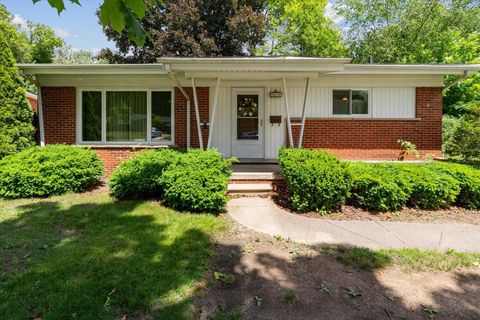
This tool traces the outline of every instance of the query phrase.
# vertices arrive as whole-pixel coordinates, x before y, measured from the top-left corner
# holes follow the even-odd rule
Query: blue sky
[[[104,0],[81,0],[82,6],[74,5],[65,0],[67,10],[58,15],[56,9],[51,8],[48,4],[47,0],[42,0],[34,5],[31,0],[0,0],[0,3],[4,4],[11,14],[15,15],[15,22],[22,23],[29,20],[35,23],[41,23],[51,27],[55,30],[56,34],[64,39],[66,43],[76,48],[96,51],[102,48],[107,47],[114,48],[113,43],[109,43],[103,33],[97,17],[95,13],[100,4]]]
[[[37,23],[41,23],[51,27],[55,30],[56,34],[64,39],[67,45],[71,45],[75,48],[87,50],[97,53],[100,49],[105,47],[114,48],[114,43],[108,42],[103,32],[95,12],[104,0],[81,0],[82,6],[71,4],[70,1],[65,1],[67,10],[58,15],[56,10],[50,7],[47,0],[42,0],[34,5],[32,0],[0,0],[15,17],[15,23],[24,24],[28,20]],[[337,23],[341,22],[334,15],[332,7],[333,0],[330,0],[327,7],[326,14]]]

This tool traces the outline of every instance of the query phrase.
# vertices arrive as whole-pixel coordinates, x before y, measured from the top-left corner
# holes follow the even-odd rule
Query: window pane
[[[102,92],[96,91],[82,91],[82,141],[101,141],[101,120],[102,98]]]
[[[368,114],[368,91],[364,90],[352,90],[352,113],[355,114]]]
[[[258,111],[259,95],[237,95],[237,140],[258,140]]]
[[[147,92],[139,92],[119,91],[117,92],[107,92],[106,100],[107,134],[107,141],[132,141],[139,142],[146,141],[147,125]]]
[[[171,92],[152,92],[152,117],[151,140],[155,142],[164,141],[171,141]]]
[[[347,115],[350,113],[349,108],[350,91],[348,90],[334,90],[333,93],[333,114],[336,115]]]

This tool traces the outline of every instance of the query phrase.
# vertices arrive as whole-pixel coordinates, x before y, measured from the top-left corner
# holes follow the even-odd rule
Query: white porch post
[[[298,144],[298,148],[301,148],[302,146],[303,137],[305,124],[306,114],[306,106],[308,93],[309,87],[310,78],[307,78],[306,83],[304,98],[302,115],[302,119],[300,132]]]
[[[287,79],[283,78],[283,82],[284,94],[285,105],[287,120],[287,124],[289,139],[290,148],[294,148],[292,132],[291,123],[291,121],[289,109],[289,105],[287,89],[286,80]]]
[[[217,78],[216,89],[214,99],[213,107],[212,116],[210,123],[209,133],[208,138],[207,149],[209,149],[211,148],[211,144],[213,131],[214,126],[216,117],[216,113],[218,101],[219,89],[220,81],[220,77]]]
[[[200,118],[199,108],[197,94],[195,84],[195,80],[192,76],[192,88],[193,92],[195,109],[196,119],[197,129],[199,141],[199,145],[201,150],[203,150],[203,141],[201,129]]]
[[[170,78],[174,81],[182,94],[186,100],[186,109],[187,107],[186,114],[186,120],[187,124],[186,133],[186,143],[187,149],[190,148],[191,143],[190,134],[190,125],[191,121],[190,116],[191,102],[190,98],[176,77],[173,73],[169,73]]]
[[[45,142],[44,125],[43,109],[43,105],[41,91],[41,87],[37,85],[37,102],[38,112],[39,132],[40,142],[40,146],[43,147],[45,146]]]

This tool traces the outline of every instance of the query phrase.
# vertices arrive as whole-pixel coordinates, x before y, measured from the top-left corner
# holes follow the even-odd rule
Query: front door
[[[264,134],[263,130],[264,114],[264,90],[257,88],[234,88],[233,91],[232,130],[232,155],[238,158],[250,159],[257,158],[264,159]]]

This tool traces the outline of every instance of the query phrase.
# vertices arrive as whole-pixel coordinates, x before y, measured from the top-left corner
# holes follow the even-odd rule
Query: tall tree
[[[64,42],[61,38],[56,36],[52,28],[46,26],[41,24],[35,24],[29,21],[23,26],[14,23],[12,15],[7,11],[6,7],[0,4],[0,30],[4,36],[9,47],[13,54],[15,60],[20,63],[29,63],[33,62],[38,63],[51,63],[53,59],[55,49],[62,46]]]
[[[336,9],[339,14],[345,18],[344,24],[348,29],[346,41],[353,57],[354,62],[365,63],[370,55],[376,63],[480,63],[480,0],[337,0]],[[454,115],[463,111],[464,105],[470,101],[480,99],[480,75],[475,75],[448,90],[445,94],[444,103],[444,112]],[[446,81],[452,81],[457,77],[448,77]]]
[[[23,87],[23,83],[16,66],[14,58],[5,38],[2,31],[0,31],[0,126],[0,159],[4,156],[21,150],[27,147],[32,146],[34,141],[33,112],[26,98],[26,93]]]
[[[117,51],[103,50],[101,56],[112,62],[130,62],[139,63],[154,62],[157,57],[165,56],[240,56],[253,54],[257,46],[261,45],[265,36],[264,2],[260,0],[167,0],[160,3],[147,0],[148,12],[141,21],[143,28],[151,35],[143,47],[139,47],[129,38],[127,30],[119,33],[110,26],[104,27],[105,35],[116,43]]]
[[[339,31],[330,19],[326,17],[325,12],[327,4],[327,0],[269,0],[267,8],[268,32],[266,45],[261,48],[258,53],[262,55],[294,55],[324,57],[337,57],[346,55],[346,50],[344,46],[341,42],[341,37]]]

